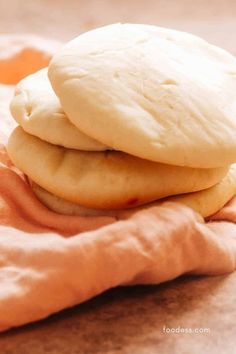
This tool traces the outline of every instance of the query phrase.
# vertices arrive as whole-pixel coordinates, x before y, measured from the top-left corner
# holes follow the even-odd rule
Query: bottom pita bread
[[[226,174],[229,166],[212,169],[201,169],[161,164],[138,158],[125,153],[116,151],[102,152],[88,152],[63,148],[46,142],[25,132],[21,127],[17,127],[10,137],[7,149],[12,162],[32,180],[51,193],[70,202],[96,209],[126,209],[138,206],[172,195],[193,192],[211,187],[220,181]]]
[[[150,203],[140,207],[127,210],[106,210],[86,208],[77,204],[69,202],[50,193],[33,182],[31,182],[32,189],[40,201],[50,209],[61,214],[87,216],[98,216],[107,215],[114,216],[118,218],[125,218],[131,213],[148,207],[158,205],[166,201],[171,201],[185,204],[200,214],[205,218],[211,216],[217,212],[229,201],[236,195],[236,163],[230,167],[228,174],[219,182],[219,183],[212,187],[205,190],[166,198],[153,203]]]

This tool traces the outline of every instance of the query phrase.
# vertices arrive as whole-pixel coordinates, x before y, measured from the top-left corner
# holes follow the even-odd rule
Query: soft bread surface
[[[24,79],[16,86],[15,95],[12,100],[10,108],[14,118],[22,127],[25,131],[42,139],[53,144],[59,145],[70,148],[89,151],[99,151],[108,149],[106,146],[91,138],[81,132],[69,121],[61,107],[60,103],[51,86],[47,76],[47,69],[43,69],[29,76]]]
[[[219,182],[227,172],[228,167],[213,169],[197,169],[161,164],[142,159],[117,151],[103,152],[87,152],[67,149],[47,143],[25,132],[21,127],[17,127],[10,137],[7,150],[10,157],[14,164],[26,174],[35,182],[50,192],[68,201],[92,208],[109,209],[122,209],[144,204],[170,195],[191,192],[207,188]]]
[[[227,174],[219,183],[212,187],[205,190],[200,191],[188,194],[167,198],[167,200],[172,201],[183,203],[202,215],[204,217],[210,216],[214,214],[222,208],[229,201],[236,195],[236,164],[232,164]]]
[[[230,167],[230,168],[226,176],[216,185],[205,190],[182,195],[172,196],[160,201],[149,204],[124,211],[122,210],[103,210],[86,208],[74,203],[69,202],[52,194],[33,182],[32,185],[32,189],[40,201],[50,209],[61,214],[71,215],[92,216],[110,215],[115,217],[122,218],[128,217],[129,214],[144,208],[157,205],[165,201],[170,201],[185,204],[200,214],[204,217],[209,217],[217,212],[229,201],[236,195],[236,163]]]
[[[39,200],[47,207],[51,210],[60,214],[68,215],[91,216],[108,216],[108,215],[117,217],[121,210],[98,209],[94,209],[85,207],[75,203],[70,202],[53,194],[49,192],[32,181],[30,182],[32,189]]]
[[[53,87],[61,102],[63,108],[69,118],[81,131],[111,147],[145,159],[168,164],[202,168],[213,168],[236,162],[236,59],[225,51],[191,34],[147,25],[123,24],[115,24],[94,30],[81,35],[64,46],[54,57],[49,66],[49,77]]]

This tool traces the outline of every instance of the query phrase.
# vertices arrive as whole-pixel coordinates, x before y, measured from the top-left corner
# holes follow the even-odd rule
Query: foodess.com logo
[[[174,327],[168,327],[164,325],[162,330],[164,334],[200,334],[209,334],[210,332],[210,328],[198,327],[192,328],[194,327],[180,327],[182,326]]]

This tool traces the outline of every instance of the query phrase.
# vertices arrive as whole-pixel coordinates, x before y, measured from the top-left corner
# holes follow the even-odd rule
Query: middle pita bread
[[[62,109],[59,101],[53,90],[47,77],[47,69],[43,69],[23,79],[16,87],[15,95],[13,98],[10,106],[12,115],[18,124],[20,124],[25,131],[44,140],[53,144],[60,145],[65,147],[88,151],[101,151],[106,150],[109,148],[83,133],[70,122]]]

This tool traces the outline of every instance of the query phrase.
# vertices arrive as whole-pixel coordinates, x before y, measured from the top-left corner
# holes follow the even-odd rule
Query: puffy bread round
[[[156,163],[116,151],[100,152],[90,152],[68,149],[47,143],[25,132],[21,127],[17,127],[9,138],[7,149],[9,156],[14,164],[35,182],[50,192],[68,201],[92,208],[105,209],[122,209],[144,204],[170,195],[191,192],[207,188],[219,182],[227,172],[228,167],[213,169],[196,169]]]
[[[217,212],[228,202],[236,195],[236,164],[233,164],[224,178],[218,183],[214,186],[205,190],[200,191],[184,195],[170,197],[166,199],[168,200],[183,203],[202,215],[204,217],[209,217]]]
[[[117,217],[118,213],[122,211],[118,210],[100,209],[94,209],[85,207],[75,203],[70,202],[51,193],[47,191],[34,182],[30,181],[31,186],[33,191],[39,200],[49,209],[60,214],[68,215],[91,216],[112,216]]]
[[[42,139],[53,144],[60,145],[69,148],[90,151],[100,151],[108,149],[106,146],[91,138],[81,132],[69,121],[61,107],[60,103],[51,86],[47,76],[47,69],[43,69],[25,78],[16,86],[15,95],[12,100],[10,106],[12,115],[16,121],[20,124],[25,131]]]
[[[81,131],[111,147],[148,160],[175,165],[202,168],[213,168],[236,162],[236,59],[225,51],[191,34],[148,25],[124,24],[115,24],[93,30],[81,35],[64,46],[53,58],[49,65],[49,78],[67,116]]]
[[[50,209],[58,213],[68,215],[93,216],[101,216],[108,215],[120,218],[128,217],[131,213],[149,207],[159,205],[165,201],[180,203],[184,204],[200,214],[204,217],[209,217],[217,212],[229,201],[236,195],[236,163],[230,167],[230,168],[226,176],[217,184],[207,189],[182,195],[172,196],[162,200],[124,211],[122,210],[105,210],[86,208],[74,203],[69,202],[52,194],[33,182],[32,185],[32,189],[40,201]]]

